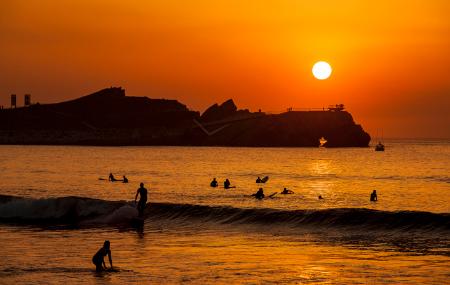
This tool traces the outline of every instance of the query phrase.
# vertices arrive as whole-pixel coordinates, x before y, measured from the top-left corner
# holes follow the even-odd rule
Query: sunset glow
[[[449,284],[450,269],[450,0],[277,0],[132,0],[0,0],[0,207],[0,284],[49,284],[185,284],[220,285],[253,284],[390,284]]]
[[[259,1],[255,2],[194,0],[189,2],[169,1],[88,1],[19,0],[0,2],[0,105],[9,106],[9,95],[30,93],[34,102],[59,102],[88,94],[109,86],[123,86],[129,95],[176,99],[196,110],[204,110],[211,104],[233,98],[239,107],[255,110],[279,111],[290,106],[300,108],[321,108],[330,104],[343,103],[371,134],[382,128],[386,137],[450,137],[450,117],[448,111],[450,104],[450,40],[449,1],[440,0],[426,1],[379,1],[375,3],[355,0],[337,1]],[[331,76],[328,80],[320,81],[310,75],[312,64],[321,59],[328,60],[339,72],[339,76]]]

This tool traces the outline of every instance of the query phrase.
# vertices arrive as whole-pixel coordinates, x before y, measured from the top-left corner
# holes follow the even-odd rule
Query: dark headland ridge
[[[214,104],[203,113],[192,111],[176,100],[152,99],[145,97],[125,96],[125,90],[119,87],[111,87],[74,100],[52,104],[36,104],[26,107],[0,110],[0,144],[88,145],[167,145],[190,146],[237,146],[260,147],[318,147],[321,136],[327,140],[326,147],[367,147],[370,141],[370,137],[361,126],[355,123],[350,113],[343,110],[293,111],[277,114],[267,114],[263,112],[251,112],[247,110],[239,110],[231,99],[220,105]]]

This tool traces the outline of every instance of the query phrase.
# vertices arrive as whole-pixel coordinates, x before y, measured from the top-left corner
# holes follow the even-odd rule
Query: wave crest
[[[314,210],[295,210],[291,211],[259,208],[243,209],[224,206],[209,206],[185,204],[157,203],[152,203],[147,209],[145,215],[149,220],[158,221],[177,221],[189,223],[200,222],[204,223],[278,226],[294,228],[307,226],[320,227],[345,228],[350,227],[362,230],[395,230],[404,231],[413,230],[436,231],[450,231],[450,214],[446,213],[441,214],[415,211],[381,211],[362,208],[341,208]],[[79,197],[69,197],[38,199],[23,198],[0,195],[0,221],[12,223],[24,223],[28,224],[51,223],[85,225],[108,225],[126,223],[137,216],[137,211],[131,203],[123,201],[109,201]]]

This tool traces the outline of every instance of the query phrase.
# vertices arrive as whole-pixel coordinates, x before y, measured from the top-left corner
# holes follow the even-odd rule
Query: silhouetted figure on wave
[[[255,198],[260,200],[265,198],[265,197],[264,193],[263,188],[259,188],[259,190],[255,193],[250,196],[256,197]]]
[[[110,266],[111,271],[113,267],[112,264],[112,260],[110,247],[110,243],[107,239],[104,243],[103,247],[99,249],[95,255],[93,256],[92,261],[96,267],[96,271],[99,272],[103,271],[107,269],[104,259],[105,256],[108,255]]]
[[[129,182],[125,175],[124,174],[122,182],[124,183],[128,183]]]
[[[319,201],[320,200],[324,199],[320,194],[318,197]]]
[[[373,202],[377,201],[378,200],[377,198],[377,194],[376,190],[373,190],[373,191],[370,196],[370,201]]]
[[[137,197],[140,196],[140,199],[137,205],[138,213],[139,211],[139,216],[141,217],[143,216],[146,205],[147,199],[147,195],[148,191],[147,190],[144,186],[144,183],[140,183],[140,188],[138,188],[136,194],[135,198],[135,202],[136,204]]]
[[[282,192],[279,193],[282,194],[294,194],[294,191],[290,190],[286,188],[284,188]]]
[[[262,183],[261,178],[258,176],[256,180],[256,183]]]
[[[216,179],[217,178],[213,178],[213,179],[210,184],[210,186],[216,188],[214,187],[218,187],[218,183]]]

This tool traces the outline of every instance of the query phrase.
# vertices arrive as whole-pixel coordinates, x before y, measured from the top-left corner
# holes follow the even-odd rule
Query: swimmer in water
[[[293,191],[286,188],[284,188],[282,192],[279,193],[282,194],[294,194],[294,192]]]

